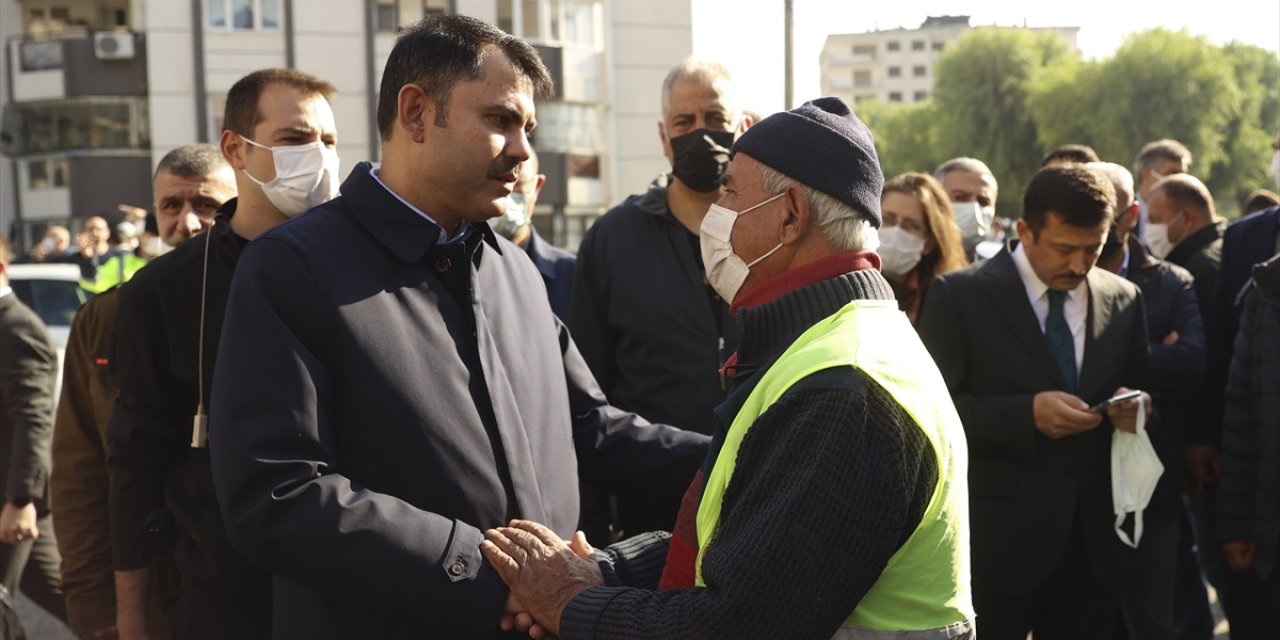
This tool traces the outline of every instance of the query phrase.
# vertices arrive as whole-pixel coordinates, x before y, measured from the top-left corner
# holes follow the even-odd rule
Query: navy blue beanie
[[[866,214],[876,228],[881,224],[880,204],[884,179],[871,132],[856,116],[844,101],[836,97],[826,97],[804,103],[796,109],[771,115],[747,130],[733,145],[733,151],[744,153],[775,170],[805,185],[839,200]]]

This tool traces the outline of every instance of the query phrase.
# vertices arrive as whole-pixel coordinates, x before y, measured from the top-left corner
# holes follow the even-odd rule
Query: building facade
[[[156,162],[171,148],[195,141],[217,143],[226,93],[237,78],[263,67],[291,67],[322,77],[338,87],[334,106],[344,173],[359,161],[379,158],[376,107],[382,69],[400,28],[433,13],[460,12],[489,22],[534,44],[557,83],[554,97],[537,101],[538,125],[532,139],[548,179],[534,217],[539,229],[556,243],[575,248],[589,222],[625,195],[642,190],[665,166],[656,132],[661,80],[669,68],[692,52],[690,0],[430,0],[0,0],[0,35],[5,47],[0,83],[0,232],[12,235],[19,247],[29,247],[49,224],[64,223],[95,214],[116,214],[118,204],[151,209],[151,173]]]
[[[834,34],[827,37],[820,59],[822,94],[838,96],[852,104],[873,101],[900,103],[918,103],[929,99],[936,78],[934,70],[938,59],[948,46],[972,28],[969,16],[930,16],[916,29],[890,29],[851,34]],[[1073,50],[1077,48],[1076,37],[1079,29],[1075,27],[1031,28],[1031,30],[1051,33]]]

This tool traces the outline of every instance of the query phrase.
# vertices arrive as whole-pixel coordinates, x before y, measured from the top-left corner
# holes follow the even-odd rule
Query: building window
[[[913,40],[912,43],[912,51],[924,51],[926,48],[926,44],[924,40]]]
[[[927,91],[915,91],[913,98],[915,102],[921,102],[927,100],[929,95]]]
[[[564,42],[591,46],[595,46],[595,29],[594,2],[576,2],[571,1],[562,3],[563,11],[563,27],[557,30],[553,24],[553,37]],[[553,23],[557,21],[553,14]]]
[[[514,0],[497,0],[497,15],[496,26],[501,30],[509,34],[514,34],[514,10],[513,6]]]
[[[552,151],[568,151],[572,150],[595,151],[603,148],[603,134],[598,108],[592,104],[551,101],[537,103],[538,125],[533,135],[538,149]]]
[[[902,92],[890,92],[888,98],[890,102],[902,102]]]
[[[212,30],[276,30],[280,28],[280,9],[279,0],[206,0],[206,26]]]
[[[375,31],[382,33],[394,33],[398,31],[399,25],[399,4],[398,0],[378,0],[375,9]]]
[[[895,52],[900,50],[900,42],[896,41],[889,41],[887,44],[887,50],[891,52]]]
[[[856,56],[874,57],[876,52],[876,47],[873,45],[854,45],[851,52]]]
[[[946,45],[942,42],[938,42],[936,41],[932,43],[932,51],[942,51]]]
[[[901,76],[901,67],[897,66],[889,66],[888,69],[888,77],[893,78],[897,78]]]
[[[541,33],[539,15],[540,13],[538,0],[520,0],[521,10],[521,32],[513,34],[526,39],[537,39],[542,37]]]
[[[569,177],[592,178],[598,179],[600,176],[600,157],[596,155],[567,154],[567,172]]]
[[[871,72],[867,69],[862,71],[855,71],[854,74],[853,83],[854,87],[868,87],[872,85]]]
[[[15,131],[23,132],[13,144],[12,151],[15,155],[53,153],[71,150],[119,148],[140,149],[150,148],[150,129],[146,98],[79,98],[59,101],[55,103],[25,103],[12,105]]]
[[[913,76],[918,77],[925,77],[927,74],[927,67],[922,65],[917,65],[913,67]]]
[[[60,158],[44,158],[34,159],[27,162],[28,170],[28,189],[33,190],[43,190],[64,188],[68,186],[69,163],[66,157]]]
[[[449,0],[423,0],[423,12],[424,18],[434,16],[447,14],[449,11]]]

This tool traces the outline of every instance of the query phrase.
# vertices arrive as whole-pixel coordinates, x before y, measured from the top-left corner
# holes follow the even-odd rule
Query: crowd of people
[[[1053,150],[1023,191],[1021,212],[995,212],[999,180],[980,159],[959,156],[930,171],[883,176],[872,133],[840,98],[821,98],[761,119],[739,105],[730,73],[714,61],[685,60],[657,88],[660,146],[672,169],[595,221],[575,254],[546,243],[530,223],[545,178],[530,144],[537,98],[552,92],[551,79],[532,46],[471,17],[432,17],[399,35],[382,75],[377,114],[383,154],[340,175],[332,84],[294,69],[255,70],[229,89],[218,145],[190,144],[167,152],[154,170],[154,214],[116,226],[91,216],[74,250],[66,227],[52,226],[30,260],[79,263],[90,299],[74,318],[56,391],[57,356],[43,325],[6,286],[12,250],[0,237],[0,419],[2,630],[20,635],[8,596],[19,589],[83,638],[939,638],[1212,638],[1207,582],[1215,588],[1235,638],[1280,638],[1280,210],[1260,189],[1248,215],[1228,225],[1180,142],[1159,139],[1138,150],[1132,171],[1074,143]],[[1272,170],[1280,186],[1280,137]]]

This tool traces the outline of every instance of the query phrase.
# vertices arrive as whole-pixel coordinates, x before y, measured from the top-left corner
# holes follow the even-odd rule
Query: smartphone
[[[1091,411],[1100,412],[1110,405],[1119,403],[1140,397],[1143,391],[1139,390],[1132,390],[1127,392],[1114,396],[1098,403],[1087,410]]]

